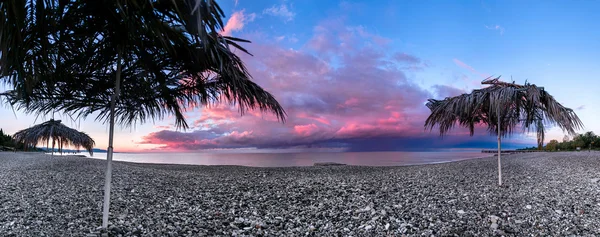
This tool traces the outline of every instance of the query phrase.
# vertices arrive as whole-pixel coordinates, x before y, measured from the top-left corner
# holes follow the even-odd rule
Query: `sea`
[[[183,152],[179,153],[173,152],[168,153],[164,152],[144,153],[114,153],[113,160],[141,163],[176,164],[203,165],[233,165],[257,167],[282,167],[305,166],[312,166],[316,163],[331,162],[349,165],[364,166],[401,166],[444,163],[477,158],[488,157],[492,154],[487,154],[472,150],[474,151],[439,151],[417,152],[312,152],[290,153],[235,153]],[[106,153],[97,152],[90,158],[101,159],[106,159]],[[89,157],[88,153],[78,153],[85,155]]]

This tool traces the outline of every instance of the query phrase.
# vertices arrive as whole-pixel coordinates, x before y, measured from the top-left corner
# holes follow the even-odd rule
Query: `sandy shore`
[[[497,187],[496,158],[486,158],[441,164],[403,167],[362,167],[346,166],[324,167],[266,168],[211,166],[157,165],[116,162],[114,168],[110,236],[258,236],[423,236],[492,236],[496,235],[521,236],[600,236],[600,152],[581,152],[577,153],[536,153],[505,156],[503,166],[505,187]],[[0,232],[2,236],[85,236],[96,231],[101,222],[101,214],[105,161],[93,159],[57,157],[35,154],[0,152]]]

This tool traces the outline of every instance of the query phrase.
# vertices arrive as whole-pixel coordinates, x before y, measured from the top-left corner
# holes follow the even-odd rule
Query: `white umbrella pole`
[[[110,103],[110,113],[109,136],[109,142],[107,152],[107,167],[105,181],[104,195],[103,210],[102,227],[107,229],[108,224],[110,201],[110,193],[111,187],[112,169],[113,147],[114,136],[115,114],[115,104],[120,92],[120,86],[121,62],[121,50],[119,50],[118,57],[115,86],[115,92],[112,97]]]
[[[500,121],[500,117],[498,112],[498,159],[498,182],[500,187],[502,184],[502,175],[501,168],[502,170],[501,163],[501,144]]]

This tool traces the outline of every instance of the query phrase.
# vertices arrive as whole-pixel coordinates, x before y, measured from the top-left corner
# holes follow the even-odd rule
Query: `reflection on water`
[[[366,166],[394,166],[441,163],[489,156],[489,154],[483,154],[479,152],[324,152],[322,153],[115,153],[113,159],[119,161],[124,161],[144,163],[192,164],[195,165],[235,165],[261,167],[311,166],[315,163],[322,162],[333,162],[351,165]],[[106,159],[106,153],[95,153],[93,158]]]

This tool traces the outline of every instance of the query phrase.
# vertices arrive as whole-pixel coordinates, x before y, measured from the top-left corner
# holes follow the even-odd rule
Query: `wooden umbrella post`
[[[501,142],[500,117],[498,112],[498,182],[499,186],[502,186],[502,174],[501,169],[502,171],[501,162]]]

